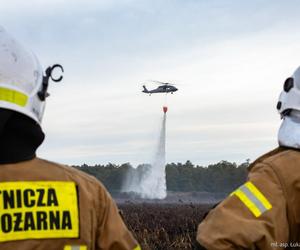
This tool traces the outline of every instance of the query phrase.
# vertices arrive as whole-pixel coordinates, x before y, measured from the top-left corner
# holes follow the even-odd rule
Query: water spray
[[[165,161],[166,153],[166,122],[168,107],[163,105],[163,117],[162,122],[159,139],[157,146],[156,153],[153,159],[152,164],[148,167],[143,168],[142,173],[143,174],[139,174],[135,171],[134,173],[130,173],[127,179],[124,189],[125,192],[133,192],[137,194],[142,198],[151,199],[162,199],[166,198],[167,194],[166,185]]]

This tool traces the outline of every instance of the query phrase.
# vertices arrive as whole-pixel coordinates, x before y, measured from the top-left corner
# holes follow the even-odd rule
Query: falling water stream
[[[167,115],[164,111],[162,122],[159,139],[155,155],[151,165],[143,168],[141,173],[137,172],[137,171],[129,173],[128,174],[123,190],[123,191],[128,192],[132,192],[139,195],[141,198],[150,199],[162,199],[166,198],[167,194],[166,187],[165,159],[166,151],[166,121]]]

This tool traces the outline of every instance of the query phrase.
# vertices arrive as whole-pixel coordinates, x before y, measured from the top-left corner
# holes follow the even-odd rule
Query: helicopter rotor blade
[[[146,84],[149,83],[153,83],[157,85],[173,86],[181,86],[186,84],[178,83],[180,84],[176,83],[171,83],[173,82],[177,82],[177,81],[161,82],[162,81],[152,80],[148,80],[147,79]]]
[[[150,82],[162,85],[167,83],[155,80],[149,80],[149,82]]]
[[[169,82],[163,82],[155,80],[150,80],[148,81],[159,85],[167,85],[169,86],[172,85],[170,86],[175,85]]]

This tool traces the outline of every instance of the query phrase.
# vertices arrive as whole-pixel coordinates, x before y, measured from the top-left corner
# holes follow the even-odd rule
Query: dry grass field
[[[119,207],[124,218],[125,222],[141,245],[143,250],[149,250],[147,249],[158,250],[193,249],[203,249],[196,241],[196,236],[197,226],[208,209],[212,207],[212,205],[191,204],[152,204],[146,203],[142,204],[126,203],[124,204],[120,204]]]

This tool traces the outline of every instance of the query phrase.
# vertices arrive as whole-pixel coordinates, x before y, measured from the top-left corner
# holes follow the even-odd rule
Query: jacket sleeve
[[[96,245],[96,250],[141,250],[141,249],[137,242],[134,238],[131,233],[127,228],[122,219],[120,215],[117,207],[115,203],[108,192],[103,187],[101,191],[101,198],[100,211],[98,211],[99,219],[99,224],[97,240]]]
[[[248,177],[248,181],[234,192],[209,213],[202,223],[198,226],[197,241],[204,247],[209,250],[218,249],[262,249],[266,250],[273,249],[284,249],[289,239],[289,228],[286,207],[287,206],[281,183],[270,165],[259,163],[253,167]]]

